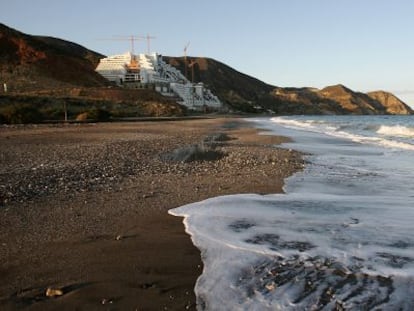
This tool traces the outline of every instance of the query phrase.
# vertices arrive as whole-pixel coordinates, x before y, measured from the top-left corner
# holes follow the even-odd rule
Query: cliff
[[[388,92],[382,91],[374,91],[376,92],[371,92],[367,93],[368,96],[374,99],[379,102],[385,107],[386,107],[386,112],[389,114],[414,114],[413,110],[402,101],[394,95]],[[409,112],[411,113],[406,113]]]
[[[10,91],[15,91],[22,92],[42,89],[46,89],[75,86],[102,86],[107,85],[107,81],[97,74],[94,70],[99,60],[103,56],[86,48],[74,43],[56,38],[28,35],[8,27],[0,23],[0,75],[3,83],[7,82]]]

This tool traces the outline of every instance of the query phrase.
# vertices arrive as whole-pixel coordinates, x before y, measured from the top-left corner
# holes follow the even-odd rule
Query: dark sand
[[[192,245],[190,238],[184,231],[182,219],[168,215],[168,209],[215,196],[238,193],[274,193],[282,191],[283,179],[302,167],[301,156],[295,152],[275,148],[284,138],[259,135],[246,122],[236,119],[210,119],[167,122],[148,122],[0,128],[0,310],[172,310],[195,309],[194,283],[202,271],[199,251]],[[212,133],[224,133],[231,137],[230,141],[218,142],[215,150],[224,155],[220,160],[183,163],[164,162],[159,158],[177,148],[199,143]],[[64,295],[48,298],[45,293],[48,287],[61,290]]]

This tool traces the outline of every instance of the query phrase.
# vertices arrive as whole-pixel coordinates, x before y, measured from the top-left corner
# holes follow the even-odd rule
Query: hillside
[[[386,108],[380,103],[366,94],[358,92],[355,92],[346,87],[342,85],[336,85],[327,87],[318,92],[320,96],[327,99],[331,99],[337,102],[344,110],[348,111],[353,114],[386,114]]]
[[[313,88],[285,88],[269,85],[257,79],[241,73],[226,65],[210,58],[203,58],[187,57],[188,64],[192,64],[188,69],[188,79],[206,84],[225,103],[233,109],[247,112],[270,111],[281,114],[413,114],[412,109],[392,94],[382,91],[366,94],[354,91],[342,85],[329,86],[321,90]],[[164,57],[167,62],[184,72],[184,57]]]
[[[287,112],[298,112],[298,108],[302,114],[362,114],[366,115],[375,114],[413,114],[413,110],[395,96],[390,93],[382,91],[367,93],[356,92],[340,84],[326,87],[321,90],[313,88],[292,89],[286,88],[276,88],[273,93]]]
[[[31,91],[41,89],[48,89],[73,86],[104,86],[109,83],[94,71],[97,64],[103,56],[87,49],[77,44],[56,38],[28,35],[0,24],[0,74],[3,82],[7,82],[9,90],[19,92]]]
[[[188,70],[187,76],[190,81],[198,82],[202,82],[210,89],[225,103],[235,109],[240,109],[249,112],[254,112],[253,107],[258,103],[272,101],[271,91],[274,89],[274,86],[269,85],[255,78],[239,72],[232,68],[218,61],[208,58],[203,58],[187,57],[188,64],[193,64]],[[184,57],[164,57],[164,60],[184,73],[185,72],[184,61]]]
[[[407,107],[406,106],[401,100],[394,95],[390,93],[382,91],[374,91],[376,92],[371,92],[367,93],[368,96],[379,102],[385,107],[386,107],[386,112],[390,114],[406,114]]]
[[[163,97],[154,91],[149,89],[128,90],[112,86],[107,80],[95,72],[96,67],[103,55],[92,51],[78,44],[56,38],[49,37],[28,35],[0,24],[0,84],[7,83],[8,92],[4,95],[3,86],[0,90],[0,123],[10,122],[45,120],[56,120],[64,118],[66,108],[69,119],[75,119],[78,115],[87,112],[92,113],[103,110],[114,118],[122,117],[163,116],[181,115],[185,114],[185,109],[174,102]],[[19,115],[22,108],[25,112],[30,111],[30,118],[23,118]],[[31,116],[36,115],[35,120]]]

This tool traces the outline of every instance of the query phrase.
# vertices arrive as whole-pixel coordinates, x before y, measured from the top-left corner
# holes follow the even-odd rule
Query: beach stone
[[[47,288],[45,295],[48,297],[54,297],[61,296],[63,295],[63,291],[59,289],[49,288],[51,287]]]
[[[205,144],[206,144],[214,148],[216,146],[228,141],[232,140],[233,138],[224,133],[216,133],[208,135],[206,138],[203,139],[202,143]]]
[[[103,298],[101,301],[101,303],[102,305],[111,304],[113,303],[113,300],[111,299]]]
[[[267,283],[265,286],[267,290],[272,291],[276,289],[276,284],[274,282],[269,282],[271,283]]]
[[[176,149],[171,152],[161,155],[161,160],[168,162],[182,162],[186,163],[196,161],[213,161],[221,159],[224,155],[224,153],[220,151],[209,148],[203,145],[192,145]]]

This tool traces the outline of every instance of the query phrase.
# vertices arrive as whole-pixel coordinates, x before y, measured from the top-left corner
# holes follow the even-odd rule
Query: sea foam
[[[248,194],[219,197],[187,205],[170,211],[174,215],[185,217],[186,230],[192,237],[193,242],[201,251],[204,268],[195,288],[198,299],[198,309],[203,310],[329,310],[335,309],[358,310],[364,309],[412,310],[414,305],[414,237],[411,232],[414,221],[414,187],[411,182],[414,176],[413,152],[405,149],[395,149],[384,145],[353,141],[343,136],[335,137],[314,129],[320,126],[331,129],[339,127],[328,117],[324,120],[310,120],[306,129],[299,130],[279,126],[277,119],[256,119],[258,126],[293,138],[294,142],[286,144],[286,148],[293,148],[310,153],[305,170],[286,180],[285,194],[266,195]],[[369,131],[374,132],[378,125],[371,125]],[[340,122],[353,123],[351,118]]]
[[[414,137],[414,128],[398,125],[392,126],[388,126],[382,125],[377,131],[377,133],[382,135],[389,136],[409,137]]]

